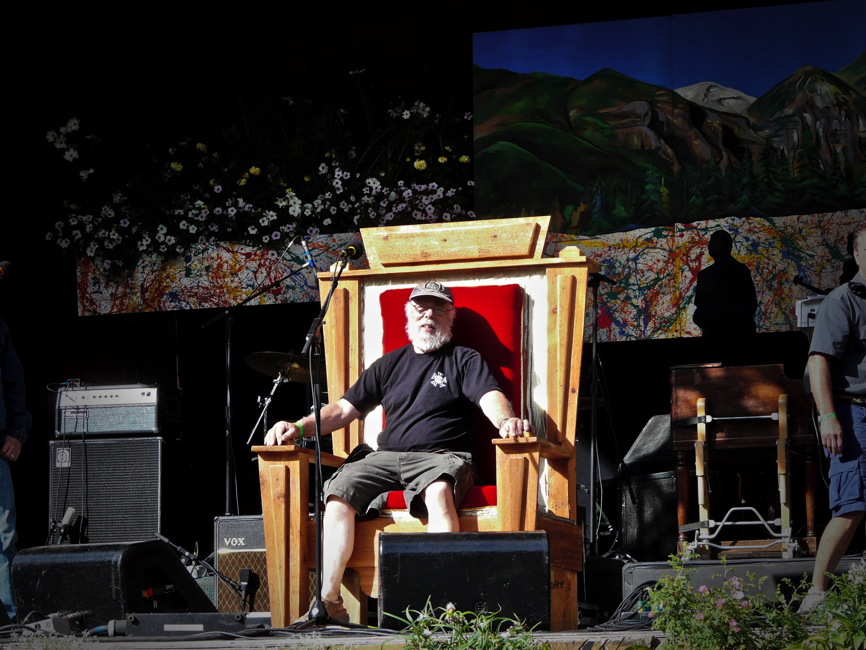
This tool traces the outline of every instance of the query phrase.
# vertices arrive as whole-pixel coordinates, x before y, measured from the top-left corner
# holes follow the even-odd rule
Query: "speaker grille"
[[[269,590],[266,561],[266,551],[262,549],[249,551],[220,551],[217,555],[220,573],[237,582],[242,569],[249,569],[257,580],[257,584],[251,583],[248,590],[246,611],[270,611]],[[232,586],[217,578],[216,597],[218,612],[238,612],[243,611],[241,597]]]
[[[161,512],[160,501],[161,489],[162,439],[157,437],[144,438],[55,440],[50,442],[50,483],[49,504],[50,518],[60,522],[68,506],[76,509],[76,529],[72,535],[73,541],[98,543],[105,542],[127,542],[151,539],[160,532]],[[78,525],[83,520],[83,527]]]

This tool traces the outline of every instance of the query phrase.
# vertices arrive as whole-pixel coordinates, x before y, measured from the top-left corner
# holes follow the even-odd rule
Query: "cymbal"
[[[252,369],[274,378],[282,374],[283,381],[310,382],[310,374],[307,359],[299,355],[269,351],[250,353],[245,359],[248,366]],[[320,369],[316,378],[320,383],[326,381],[325,373]]]

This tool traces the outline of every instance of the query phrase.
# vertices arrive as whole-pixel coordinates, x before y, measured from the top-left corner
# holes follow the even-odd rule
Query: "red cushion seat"
[[[517,413],[521,413],[523,380],[521,363],[523,338],[523,289],[516,284],[462,287],[451,287],[458,312],[454,325],[454,338],[456,342],[479,352],[488,364]],[[471,487],[459,508],[496,506],[495,473],[495,448],[489,441],[498,435],[496,429],[479,411],[477,420],[478,432],[475,436],[479,446],[474,456],[483,485]],[[379,298],[383,319],[383,352],[387,352],[407,344],[404,307],[409,295],[406,289],[384,291]],[[388,509],[406,509],[403,492],[391,492],[387,502]]]

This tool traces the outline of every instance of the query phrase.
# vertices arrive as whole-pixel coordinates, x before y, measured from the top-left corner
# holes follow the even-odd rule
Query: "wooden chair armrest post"
[[[251,449],[258,455],[260,485],[272,624],[276,627],[286,627],[307,609],[309,602],[308,569],[310,561],[308,557],[309,531],[307,524],[309,516],[311,466],[315,465],[315,450],[292,444],[276,446],[255,446]],[[345,459],[331,454],[321,453],[322,463],[327,466],[339,466]]]
[[[504,532],[533,531],[536,514],[541,440],[535,437],[496,439],[492,441],[496,448],[497,507],[500,530]]]

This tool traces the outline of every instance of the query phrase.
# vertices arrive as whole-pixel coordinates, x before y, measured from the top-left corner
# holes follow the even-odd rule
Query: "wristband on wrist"
[[[835,412],[831,412],[823,415],[819,415],[818,420],[820,423],[829,419],[833,419],[837,417]]]
[[[500,429],[502,428],[503,424],[507,421],[511,419],[510,417],[507,417],[500,420],[498,427]]]
[[[304,429],[303,425],[299,422],[295,422],[294,425],[299,431],[299,435],[296,437],[300,438],[304,438]]]

